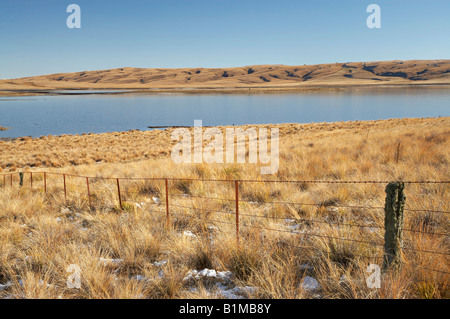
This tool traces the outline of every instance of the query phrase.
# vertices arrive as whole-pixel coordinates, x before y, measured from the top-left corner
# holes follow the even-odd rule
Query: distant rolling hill
[[[261,65],[227,68],[179,68],[175,69],[153,68],[135,68],[127,67],[114,69],[94,71],[86,71],[71,73],[62,73],[7,80],[0,80],[0,90],[60,89],[119,89],[134,88],[138,89],[155,88],[216,88],[273,87],[334,86],[369,85],[421,84],[450,84],[450,60],[411,60],[402,61],[357,62],[294,66],[278,65]]]

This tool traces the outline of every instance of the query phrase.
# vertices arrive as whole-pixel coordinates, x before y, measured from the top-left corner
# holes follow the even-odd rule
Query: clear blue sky
[[[261,64],[278,64],[297,65],[336,62],[406,59],[439,59],[450,58],[450,0],[368,0],[312,0],[308,1],[294,0],[132,0],[125,1],[106,0],[0,0],[0,78],[14,78],[33,75],[124,67],[225,67]],[[66,9],[71,2],[81,6],[81,29],[69,29],[66,25],[67,14]],[[381,6],[381,29],[369,29],[366,25],[367,14],[366,9],[371,2]]]

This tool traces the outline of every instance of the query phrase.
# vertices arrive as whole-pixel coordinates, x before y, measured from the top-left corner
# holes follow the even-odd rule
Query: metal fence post
[[[168,181],[167,177],[165,180],[165,188],[166,206],[166,225],[167,229],[169,227],[170,219],[169,202],[168,182]]]
[[[92,211],[92,208],[91,197],[90,192],[89,177],[86,177],[87,188],[89,203],[90,208]]]
[[[236,213],[236,235],[237,245],[239,245],[239,182],[237,179],[235,182],[235,195]]]
[[[24,174],[23,172],[19,172],[19,186],[21,187],[23,186],[23,182]]]
[[[46,172],[44,172],[44,190],[46,194],[47,192],[47,183]]]
[[[120,209],[123,210],[122,202],[121,197],[120,187],[119,178],[116,179],[118,193],[119,205]]]
[[[63,174],[63,178],[64,188],[65,201],[67,202],[67,195],[66,180],[66,176],[67,175]]]
[[[385,190],[386,194],[385,209],[385,238],[384,269],[393,268],[399,268],[401,264],[401,251],[403,243],[403,226],[404,222],[403,213],[406,198],[404,194],[404,182],[394,182],[388,184]]]

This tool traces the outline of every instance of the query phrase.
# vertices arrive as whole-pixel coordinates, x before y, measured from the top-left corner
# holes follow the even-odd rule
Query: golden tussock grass
[[[118,208],[117,187],[114,180],[104,180],[99,177],[157,177],[194,179],[291,180],[426,180],[449,181],[449,118],[435,118],[337,123],[263,125],[280,128],[280,169],[275,175],[261,176],[258,164],[174,164],[170,158],[171,130],[25,139],[1,143],[0,166],[7,172],[19,170],[25,172],[24,186],[19,189],[16,175],[12,189],[0,179],[0,284],[9,283],[0,296],[11,298],[225,298],[225,291],[252,298],[448,298],[448,274],[428,270],[433,269],[449,272],[448,214],[412,210],[449,211],[449,184],[407,184],[406,189],[405,234],[401,270],[382,273],[381,289],[371,289],[366,285],[368,263],[382,264],[384,236],[384,184],[240,183],[240,223],[239,246],[236,242],[234,183],[187,180],[169,181],[170,223],[166,223],[164,181],[121,180],[123,210]],[[61,176],[48,174],[47,179],[48,194],[43,193],[43,177],[38,170],[90,176],[92,210],[89,206],[85,179],[67,177],[68,198],[64,198]],[[212,278],[184,279],[190,270],[205,268],[232,272],[221,286]],[[77,264],[81,270],[81,289],[68,289],[66,282],[69,274],[67,266]],[[306,277],[314,277],[321,286],[316,291],[307,290],[302,284]],[[33,190],[29,183],[29,171],[33,171]],[[436,251],[442,254],[432,254],[425,251]]]

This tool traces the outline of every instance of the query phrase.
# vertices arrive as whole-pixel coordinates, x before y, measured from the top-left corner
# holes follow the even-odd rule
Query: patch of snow
[[[197,276],[204,277],[217,277],[217,272],[213,269],[204,269],[200,271]]]
[[[198,237],[190,231],[184,231],[183,235],[187,237],[196,238]]]
[[[282,227],[286,228],[294,233],[304,233],[304,230],[299,230],[300,226],[300,224],[298,224],[296,220],[286,218],[283,220],[284,224],[279,224],[280,227]]]
[[[5,285],[1,284],[0,285],[0,291],[1,291],[5,290],[11,286],[11,283],[9,282],[8,281]]]
[[[256,292],[258,288],[249,286],[241,287],[238,286],[231,289],[224,285],[220,283],[219,282],[216,286],[219,290],[221,295],[226,298],[229,299],[244,299],[246,295],[248,295],[252,294]]]
[[[199,280],[203,278],[206,278],[215,279],[219,281],[228,281],[232,278],[232,273],[229,271],[221,271],[217,272],[216,270],[206,268],[200,271],[194,270],[189,271],[183,280],[183,281],[187,281],[192,279]]]
[[[301,288],[308,291],[312,291],[316,290],[320,288],[320,285],[317,280],[311,277],[307,276],[302,280],[301,284]]]
[[[230,280],[232,276],[232,273],[229,271],[220,271],[222,272],[217,272],[217,277],[225,281],[228,280]]]
[[[168,260],[162,260],[164,261],[154,262],[152,265],[156,267],[161,267],[167,264],[168,262]]]
[[[160,199],[156,197],[152,197],[153,200],[156,204],[160,204],[161,202],[161,200]]]
[[[258,289],[255,287],[246,286],[244,287],[234,286],[232,280],[233,274],[229,271],[217,271],[213,269],[206,268],[200,271],[194,270],[189,271],[183,280],[185,282],[191,282],[195,280],[208,280],[212,283],[216,282],[215,283],[208,292],[211,294],[216,293],[228,299],[244,299],[247,295],[255,293]],[[196,293],[198,289],[194,287],[189,287],[187,291]],[[213,292],[216,288],[219,292]]]
[[[292,231],[294,231],[299,230],[297,229],[301,226],[298,224],[294,224],[296,225],[291,225],[287,226],[288,229]]]
[[[244,299],[244,297],[238,293],[240,292],[239,287],[236,287],[232,289],[230,289],[227,287],[223,285],[217,285],[220,291],[220,294],[227,299]]]

